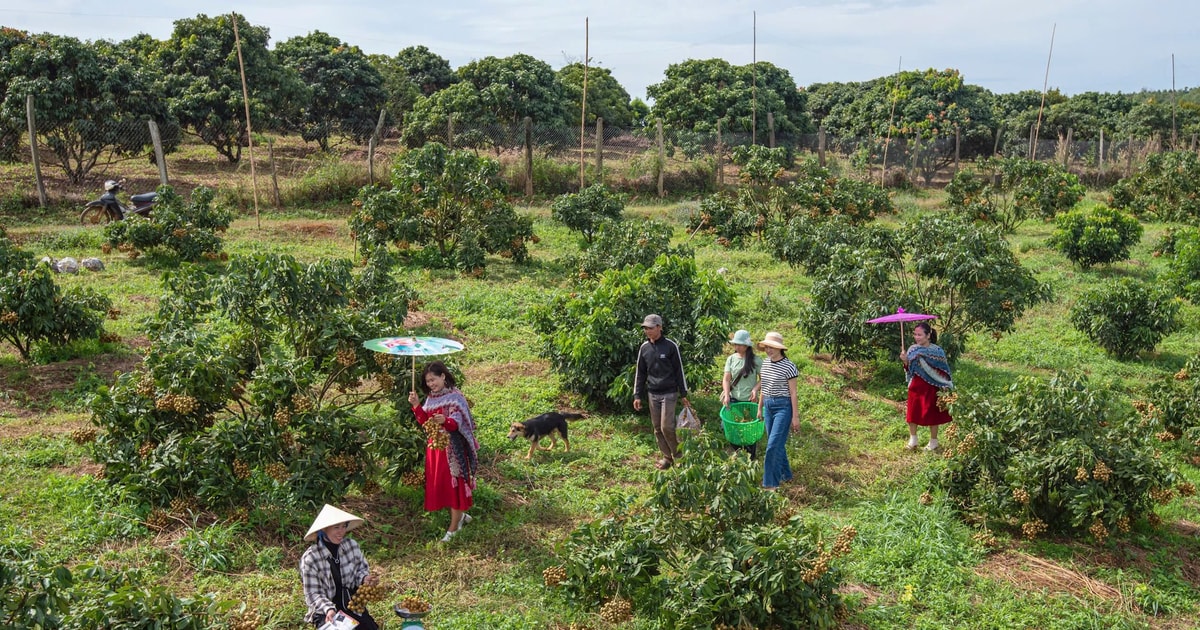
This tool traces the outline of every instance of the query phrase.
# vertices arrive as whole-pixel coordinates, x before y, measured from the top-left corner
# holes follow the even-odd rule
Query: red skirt
[[[931,385],[918,376],[914,375],[910,382],[908,391],[906,421],[920,426],[935,426],[951,422],[952,418],[948,413],[937,406],[937,388]]]
[[[465,511],[471,508],[473,504],[472,489],[468,480],[461,478],[454,479],[451,474],[447,455],[444,449],[427,448],[425,472],[425,510],[436,511],[448,508]]]

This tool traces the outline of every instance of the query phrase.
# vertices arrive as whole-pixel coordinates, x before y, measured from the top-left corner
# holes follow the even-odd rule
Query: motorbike
[[[122,220],[133,213],[150,219],[152,209],[157,202],[157,193],[153,192],[131,195],[130,200],[132,207],[123,205],[117,197],[117,193],[123,191],[124,180],[118,181],[109,180],[105,182],[105,193],[98,199],[86,204],[80,216],[80,221],[84,226]]]

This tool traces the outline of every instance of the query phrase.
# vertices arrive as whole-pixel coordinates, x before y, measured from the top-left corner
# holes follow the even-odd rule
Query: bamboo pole
[[[756,11],[752,12],[753,18],[752,63],[752,145],[756,145],[756,133],[757,129],[756,120],[757,92],[756,94],[757,82],[757,61],[756,52],[757,30]]]
[[[899,77],[902,67],[902,55],[898,62],[896,85],[893,89],[893,96],[889,116],[889,120],[882,157],[881,174],[881,187],[886,186],[886,166],[888,153],[894,121],[894,113],[898,96]]]
[[[585,179],[585,147],[586,125],[586,109],[588,80],[589,58],[589,19],[585,16],[585,44],[584,67],[583,84],[581,100],[580,147],[579,158],[579,188],[581,192],[586,186]]]
[[[235,38],[235,45],[237,52],[245,110],[246,124],[253,192],[254,206],[257,227],[261,229],[261,221],[259,210],[258,193],[256,171],[254,156],[254,145],[247,84],[238,28],[238,17],[237,13],[231,13]]]
[[[27,120],[30,142],[31,158],[34,171],[40,208],[46,208],[48,204],[47,195],[40,168],[40,160],[36,132],[36,118],[33,94],[28,94],[26,100]]]
[[[1041,103],[1039,107],[1037,120],[1032,137],[1031,144],[1031,154],[1029,159],[1035,159],[1037,141],[1043,114],[1048,84],[1048,78],[1052,56],[1056,26],[1056,22],[1052,28],[1052,34],[1045,74]]]

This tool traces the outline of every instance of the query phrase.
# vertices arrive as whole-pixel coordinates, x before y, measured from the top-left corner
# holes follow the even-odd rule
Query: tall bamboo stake
[[[895,90],[893,96],[889,118],[889,122],[886,135],[884,149],[882,157],[881,176],[881,188],[886,185],[886,169],[887,157],[894,120],[894,112],[898,98],[898,90]],[[899,82],[899,74],[902,68],[902,56],[898,60],[897,79],[897,89]]]
[[[258,197],[252,128],[247,84],[238,28],[238,17],[236,13],[232,13],[233,27],[237,52],[245,109],[248,144],[252,179],[254,206],[257,227],[261,229],[261,221],[259,213]]]
[[[1172,150],[1176,150],[1177,148],[1176,110],[1177,106],[1176,97],[1176,84],[1175,61],[1175,57],[1173,52],[1171,56],[1172,78],[1172,89],[1171,93],[1172,97]]]
[[[1036,124],[1031,142],[1029,159],[1035,159],[1036,155],[1036,149],[1041,120],[1042,120],[1048,85],[1048,77],[1052,56],[1054,40],[1056,29],[1056,22],[1052,27],[1052,35],[1046,68],[1042,95]]]
[[[756,21],[756,11],[752,12],[753,20],[752,59],[752,145],[756,145],[756,132],[757,128],[756,121],[756,114],[757,98],[756,94],[757,80],[756,36],[757,32]]]
[[[580,149],[579,164],[580,192],[585,188],[585,145],[586,123],[586,109],[588,78],[589,60],[589,19],[585,16],[585,46],[583,88],[581,102]]]

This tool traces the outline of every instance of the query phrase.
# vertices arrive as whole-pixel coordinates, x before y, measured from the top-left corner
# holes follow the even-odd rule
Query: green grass
[[[930,454],[904,451],[903,375],[893,358],[842,364],[811,353],[796,322],[812,281],[755,246],[742,250],[721,248],[708,235],[689,236],[678,221],[679,203],[632,205],[626,215],[667,220],[676,225],[675,242],[690,244],[702,269],[723,269],[737,296],[735,328],[746,328],[758,339],[768,330],[782,331],[799,368],[802,429],[788,445],[796,480],[782,490],[806,518],[826,530],[850,524],[861,534],[842,566],[853,628],[1094,628],[1193,627],[1200,623],[1200,581],[1196,532],[1200,506],[1193,496],[1159,509],[1167,524],[1106,542],[1028,541],[999,530],[1000,554],[983,548],[937,492],[927,506],[918,499],[929,487]],[[547,206],[524,207],[541,239],[525,266],[492,257],[483,279],[467,278],[448,270],[402,269],[398,278],[416,289],[423,303],[413,333],[455,336],[468,348],[450,358],[465,374],[463,389],[473,402],[482,446],[476,520],[447,546],[436,544],[449,515],[424,513],[420,489],[394,486],[378,496],[348,496],[344,505],[367,516],[369,526],[355,533],[370,560],[401,593],[417,592],[433,601],[432,628],[564,628],[573,623],[603,628],[595,611],[578,610],[541,582],[541,570],[555,563],[556,546],[579,524],[602,512],[617,498],[649,493],[656,450],[647,418],[628,409],[596,410],[571,425],[572,450],[539,451],[526,462],[526,443],[506,439],[508,424],[556,407],[579,408],[579,399],[560,391],[525,313],[555,290],[572,290],[563,260],[577,250],[579,237],[550,220]],[[146,512],[91,476],[98,468],[66,434],[88,424],[85,391],[134,366],[145,346],[144,321],[157,311],[161,277],[175,266],[162,258],[102,255],[97,229],[81,230],[65,212],[24,222],[10,231],[36,256],[102,257],[106,271],[58,277],[65,286],[94,287],[111,296],[122,316],[106,324],[124,343],[80,345],[61,353],[40,352],[34,365],[20,364],[8,347],[0,350],[0,545],[31,547],[68,565],[93,558],[109,567],[142,567],[180,594],[212,592],[271,613],[268,628],[301,628],[302,600],[296,568],[311,514],[263,511],[241,527],[202,514],[163,533],[149,532],[138,520]],[[1095,382],[1132,396],[1200,351],[1200,307],[1184,306],[1182,330],[1165,339],[1155,352],[1127,362],[1110,358],[1071,327],[1066,316],[1079,291],[1107,276],[1152,278],[1164,267],[1149,248],[1166,226],[1150,223],[1131,260],[1082,272],[1044,244],[1053,226],[1029,221],[1010,239],[1019,258],[1054,289],[1055,300],[1023,316],[1012,335],[972,337],[955,379],[966,390],[998,395],[1022,375],[1046,376],[1059,369],[1083,369]],[[355,256],[342,206],[323,210],[262,211],[261,223],[244,213],[226,234],[226,250],[234,254],[264,251],[286,252],[302,260]],[[1121,597],[1097,597],[999,570],[1024,553],[1113,588]],[[913,220],[940,207],[942,194],[920,190],[896,195],[902,214],[886,223]],[[705,425],[718,432],[719,383],[699,383],[692,398]],[[335,185],[355,173],[309,173],[309,186]],[[1177,461],[1184,477],[1200,484],[1200,470]],[[623,628],[656,628],[648,619],[637,618]]]

